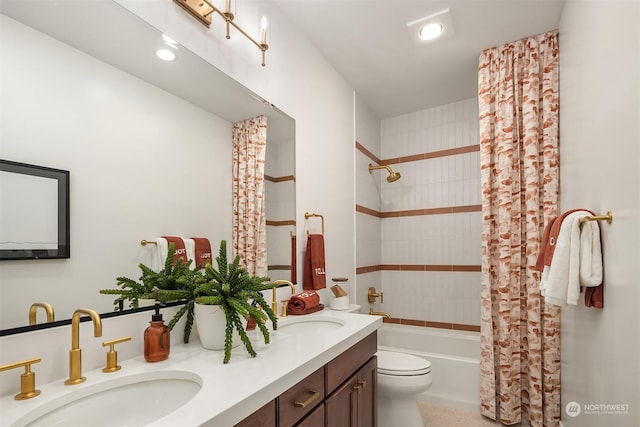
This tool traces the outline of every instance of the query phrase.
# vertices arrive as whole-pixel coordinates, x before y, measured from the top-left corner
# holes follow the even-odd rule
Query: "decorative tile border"
[[[386,159],[380,159],[372,153],[364,146],[357,141],[355,143],[356,149],[375,162],[380,165],[381,164],[387,165],[412,162],[430,159],[434,158],[451,156],[456,155],[480,151],[480,145],[478,144],[467,146],[448,149],[431,152],[422,153],[418,154]]]
[[[296,225],[296,221],[294,220],[282,220],[280,221],[266,220],[266,225],[269,226],[292,226]]]
[[[356,275],[379,271],[416,271],[427,272],[425,271],[440,272],[446,271],[449,272],[481,272],[481,265],[418,265],[392,264],[381,264],[383,265],[378,265],[359,267],[356,268]]]
[[[386,159],[382,160],[383,164],[387,165],[411,162],[425,160],[434,158],[451,156],[473,152],[480,151],[480,144],[473,145],[443,150],[407,156]]]
[[[399,324],[423,327],[429,327],[443,329],[447,329],[465,331],[476,332],[480,332],[480,325],[472,325],[451,323],[443,322],[437,322],[421,320],[410,319],[396,318],[389,319],[383,318],[383,323]]]
[[[475,212],[481,212],[482,208],[482,205],[475,205],[455,206],[436,208],[421,209],[397,211],[380,212],[357,204],[355,207],[356,212],[365,214],[381,218],[392,218],[414,216],[436,215]]]
[[[291,265],[268,265],[267,269],[270,271],[273,270],[291,270]]]
[[[374,162],[380,165],[381,161],[377,156],[376,156],[372,153],[365,147],[357,141],[355,142],[356,148],[356,149],[368,157]]]
[[[295,183],[295,176],[293,175],[284,176],[280,177],[273,177],[266,175],[264,175],[264,180],[276,183],[290,181],[294,181]]]

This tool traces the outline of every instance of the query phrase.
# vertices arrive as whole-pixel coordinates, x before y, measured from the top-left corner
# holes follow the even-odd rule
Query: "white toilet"
[[[404,353],[379,350],[377,354],[378,410],[378,427],[423,427],[423,421],[417,403],[417,396],[428,389],[432,383],[431,368],[431,363],[420,357]]]

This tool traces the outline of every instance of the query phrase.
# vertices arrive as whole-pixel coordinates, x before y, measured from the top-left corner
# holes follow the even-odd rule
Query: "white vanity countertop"
[[[349,313],[327,309],[310,315],[279,318],[279,326],[307,319],[334,318],[344,322],[344,326],[329,331],[315,332],[312,324],[302,332],[293,333],[285,327],[271,333],[271,343],[265,346],[262,336],[257,328],[249,334],[257,354],[256,358],[251,358],[242,344],[233,349],[229,364],[222,364],[223,351],[205,350],[196,339],[187,345],[173,342],[169,359],[162,362],[148,363],[141,357],[120,361],[121,370],[115,373],[105,374],[99,369],[82,373],[88,380],[76,386],[63,386],[63,380],[37,386],[41,391],[41,396],[23,401],[15,401],[11,395],[1,399],[2,425],[11,425],[23,416],[50,401],[67,393],[124,376],[162,371],[186,371],[195,373],[202,378],[202,387],[195,397],[174,412],[148,425],[151,426],[232,426],[264,405],[382,326],[382,317]]]

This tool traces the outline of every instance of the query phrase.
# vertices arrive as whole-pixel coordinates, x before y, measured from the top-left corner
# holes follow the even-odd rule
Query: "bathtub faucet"
[[[391,315],[389,313],[383,312],[377,312],[373,311],[370,307],[369,314],[370,315],[375,315],[382,316],[388,319],[391,319]]]

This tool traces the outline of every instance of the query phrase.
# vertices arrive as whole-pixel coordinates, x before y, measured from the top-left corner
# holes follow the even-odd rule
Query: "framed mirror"
[[[69,175],[68,171],[27,164],[0,159],[0,260],[70,258]]]

